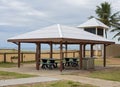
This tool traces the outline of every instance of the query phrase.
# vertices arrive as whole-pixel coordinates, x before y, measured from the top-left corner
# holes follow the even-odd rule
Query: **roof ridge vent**
[[[62,32],[60,24],[57,24],[60,37],[62,37]]]

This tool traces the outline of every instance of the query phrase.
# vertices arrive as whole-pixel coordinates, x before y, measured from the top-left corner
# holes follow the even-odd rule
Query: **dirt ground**
[[[107,58],[108,64],[110,63],[112,65],[113,64],[115,64],[118,65],[116,64],[120,65],[120,58]]]

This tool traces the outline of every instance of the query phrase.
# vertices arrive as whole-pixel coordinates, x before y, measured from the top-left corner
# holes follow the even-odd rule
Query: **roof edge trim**
[[[60,37],[64,36],[62,34],[62,33],[61,29],[60,24],[57,24]]]

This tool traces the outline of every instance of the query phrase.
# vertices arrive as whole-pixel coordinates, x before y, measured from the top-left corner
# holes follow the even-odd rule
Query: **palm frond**
[[[118,11],[112,15],[111,14],[111,18],[118,17],[119,17],[119,15],[120,11]]]
[[[110,32],[120,31],[120,29],[118,28],[114,28],[116,29],[112,29]]]
[[[118,34],[115,34],[113,38],[114,38],[120,35],[120,32],[116,33]]]
[[[120,37],[119,36],[118,41],[120,41]]]

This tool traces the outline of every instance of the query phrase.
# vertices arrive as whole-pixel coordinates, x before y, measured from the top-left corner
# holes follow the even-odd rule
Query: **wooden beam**
[[[40,43],[36,43],[36,70],[39,70],[39,66],[40,60],[39,61],[40,53],[40,48],[39,50],[40,46]]]
[[[106,67],[106,45],[104,43],[104,51],[103,62],[103,66]]]
[[[91,49],[90,53],[91,51],[90,57],[92,58],[94,55],[93,44],[91,44],[91,46],[90,51]]]
[[[21,50],[21,45],[19,41],[18,44],[18,68],[20,68],[20,62]]]
[[[80,69],[82,69],[82,50],[83,52],[82,48],[82,44],[80,44],[79,49],[79,59],[80,65]]]
[[[60,42],[60,70],[62,73],[63,67],[63,61],[62,63],[63,59],[63,52],[62,54],[63,51],[62,42]]]
[[[67,46],[67,42],[65,45],[65,58],[67,58],[67,51],[68,47]]]
[[[52,53],[53,55],[53,46],[51,41],[50,44],[50,58],[53,58]]]

